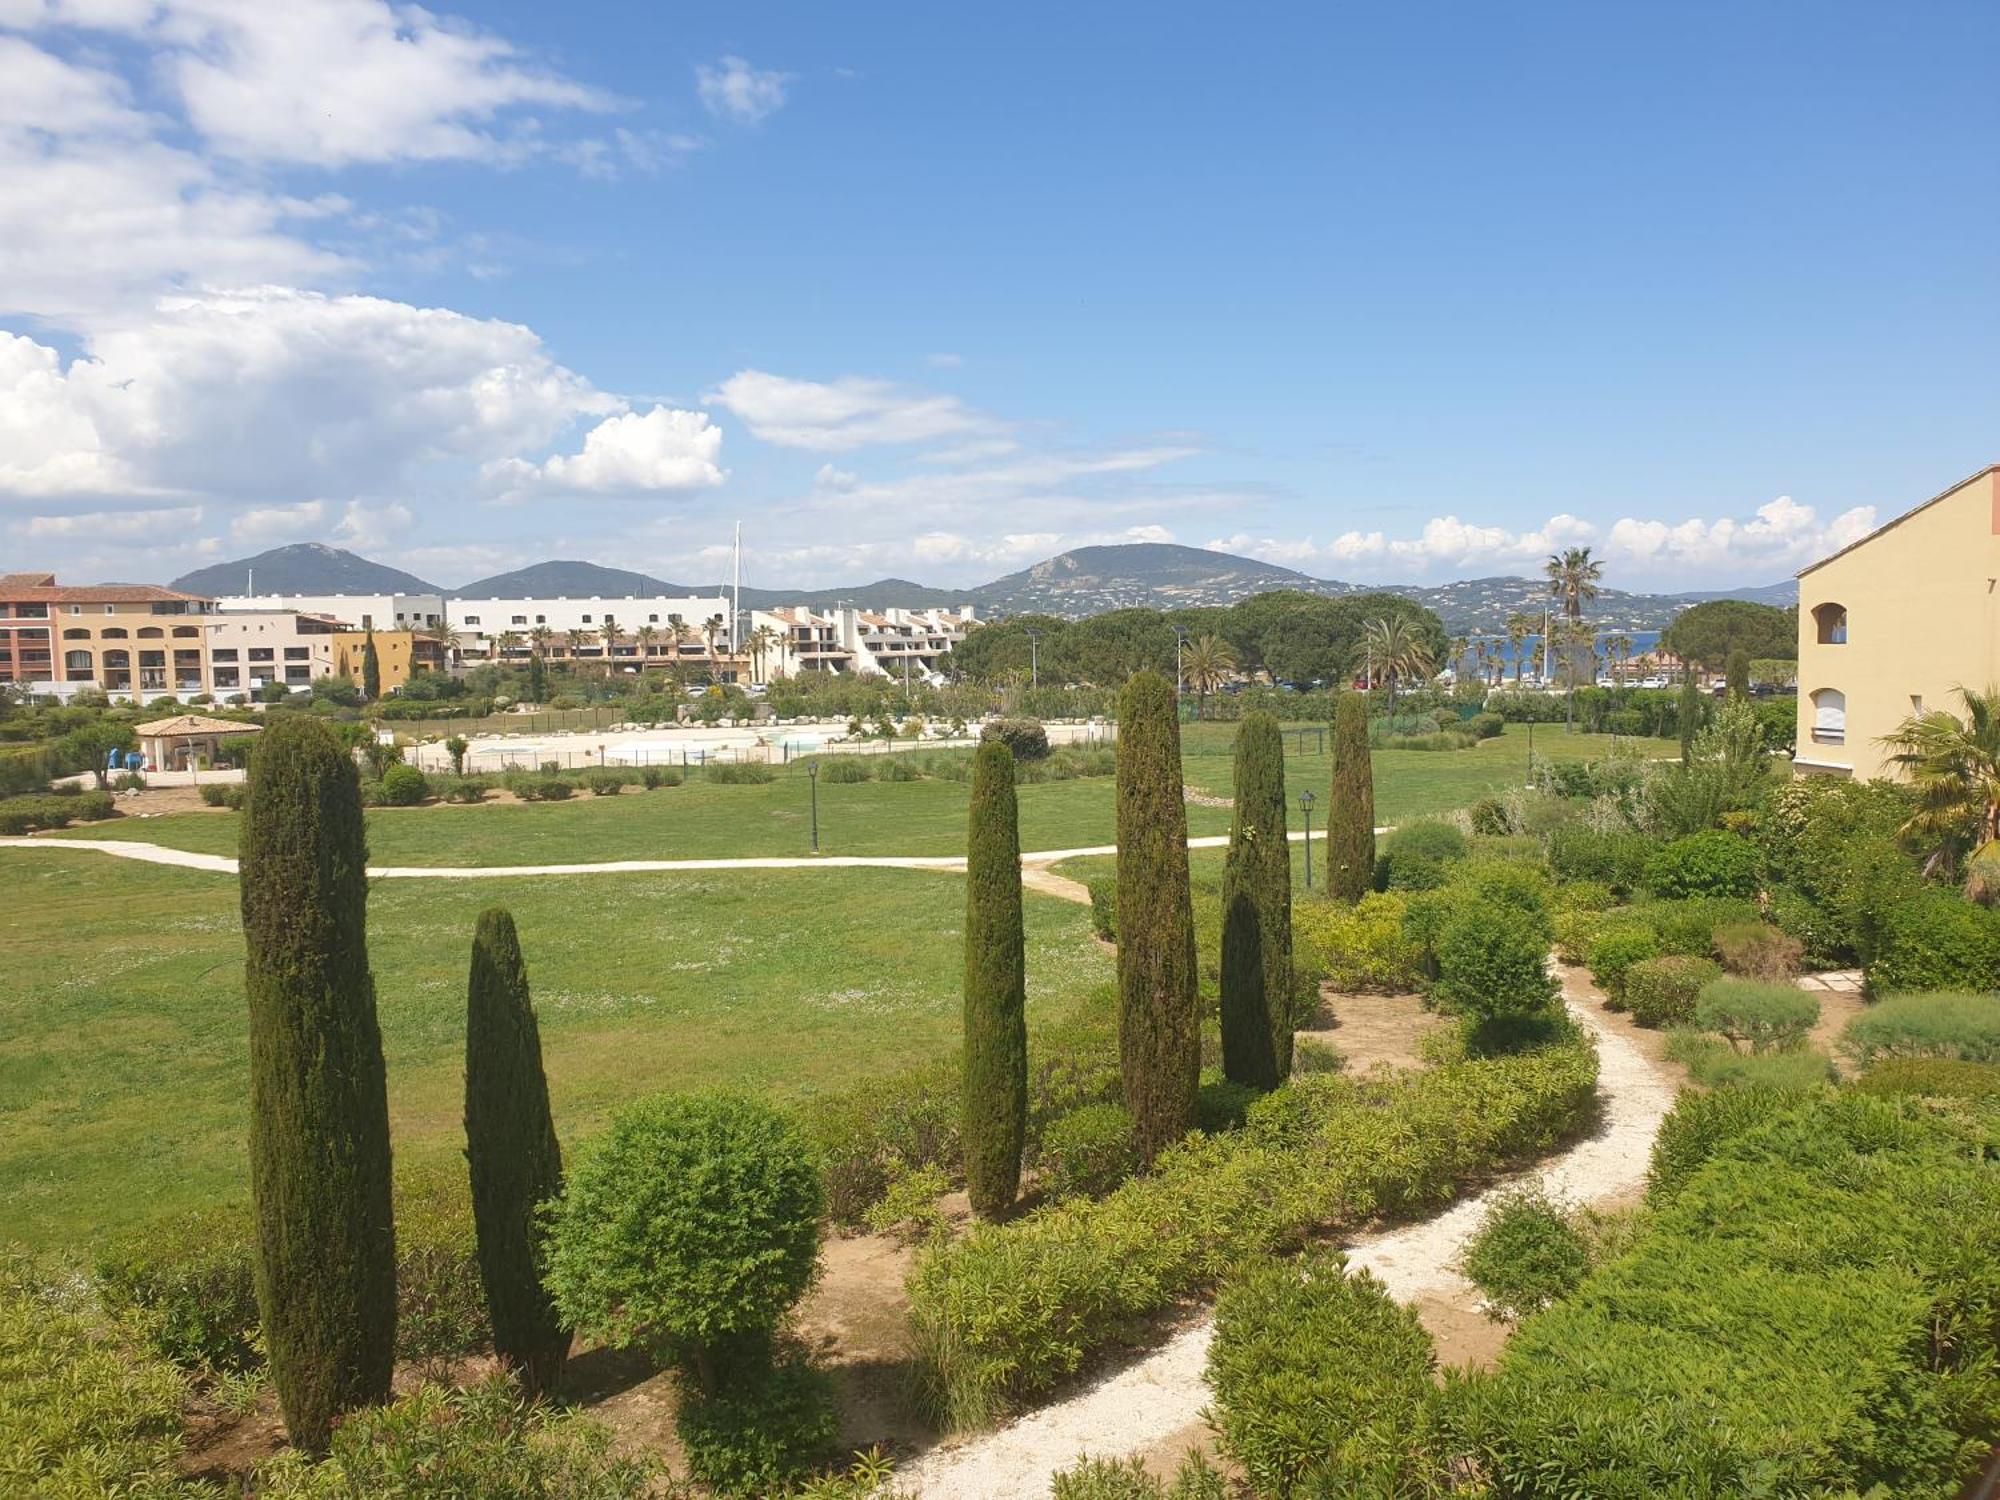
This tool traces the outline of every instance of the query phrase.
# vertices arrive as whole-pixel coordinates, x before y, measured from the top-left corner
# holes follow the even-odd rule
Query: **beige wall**
[[[1884,774],[1882,740],[1919,707],[1957,709],[1956,687],[1984,688],[2000,680],[2000,487],[2000,467],[1984,472],[1800,577],[1799,720],[1795,763],[1801,770],[1851,774],[1861,780]],[[1845,694],[1844,741],[1836,744],[1815,736],[1819,717],[1814,695],[1828,688]],[[1821,643],[1815,610],[1822,605],[1846,606],[1846,643]]]
[[[333,631],[327,625],[286,612],[223,612],[204,617],[204,631],[208,649],[212,691],[221,696],[253,692],[265,682],[279,681],[295,688],[334,672]]]
[[[56,680],[70,682],[94,681],[106,691],[185,694],[206,689],[206,655],[201,629],[208,616],[200,613],[156,613],[153,602],[61,602],[50,605],[53,634],[53,667]]]

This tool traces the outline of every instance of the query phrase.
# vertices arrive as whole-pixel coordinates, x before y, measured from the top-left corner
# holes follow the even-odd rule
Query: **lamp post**
[[[1305,886],[1309,891],[1312,887],[1311,829],[1310,814],[1315,801],[1314,793],[1309,789],[1303,789],[1299,795],[1299,803],[1304,820],[1305,868]]]
[[[1031,689],[1038,686],[1038,643],[1042,633],[1039,628],[1029,627],[1024,631],[1031,644]]]
[[[808,770],[811,800],[811,851],[816,854],[820,851],[820,846],[817,816],[817,777],[820,764],[815,760],[808,763]]]
[[[1176,640],[1176,694],[1178,699],[1184,692],[1184,680],[1182,664],[1182,654],[1188,635],[1186,628],[1178,625],[1173,627]]]

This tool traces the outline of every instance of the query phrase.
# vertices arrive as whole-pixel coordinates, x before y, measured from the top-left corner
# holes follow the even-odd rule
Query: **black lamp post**
[[[808,763],[811,801],[811,849],[816,855],[820,850],[820,846],[817,816],[817,777],[819,769],[819,764],[816,760]]]
[[[1312,887],[1311,830],[1310,814],[1315,801],[1314,793],[1308,788],[1299,793],[1299,803],[1304,820],[1305,846],[1305,886],[1309,891]]]

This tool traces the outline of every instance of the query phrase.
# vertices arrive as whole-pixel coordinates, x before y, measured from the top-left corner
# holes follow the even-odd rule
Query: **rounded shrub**
[[[1634,963],[1625,972],[1624,1004],[1637,1025],[1654,1028],[1686,1024],[1694,1019],[1697,1002],[1704,986],[1721,975],[1721,969],[1712,960],[1682,955],[1667,955]]]
[[[1939,992],[1898,995],[1885,998],[1849,1021],[1842,1037],[1842,1050],[1865,1067],[1884,1059],[1937,1059],[1973,1063],[2000,1063],[2000,995]]]
[[[1412,822],[1391,835],[1388,846],[1376,862],[1375,883],[1378,890],[1431,890],[1445,883],[1448,873],[1447,866],[1465,857],[1468,846],[1466,836],[1453,824],[1435,820]]]
[[[613,769],[594,769],[584,773],[581,779],[583,786],[594,796],[618,795],[628,780],[626,774]]]
[[[1468,810],[1468,816],[1473,833],[1478,836],[1507,836],[1514,832],[1506,806],[1499,798],[1486,796],[1476,800]]]
[[[1446,921],[1434,945],[1438,972],[1431,994],[1438,1008],[1467,1016],[1477,1023],[1515,1021],[1551,1011],[1559,988],[1547,969],[1545,941],[1541,932],[1521,913],[1491,900],[1475,899],[1461,904]]]
[[[458,804],[473,804],[483,801],[487,790],[485,783],[465,778],[456,778],[445,783],[442,795],[444,802]]]
[[[1643,884],[1656,895],[1670,899],[1704,896],[1749,896],[1757,889],[1759,860],[1757,846],[1742,835],[1710,828],[1673,841],[1646,861]]]
[[[1463,1260],[1463,1272],[1484,1296],[1489,1315],[1509,1322],[1538,1312],[1575,1290],[1591,1270],[1590,1243],[1573,1215],[1538,1191],[1526,1189],[1500,1195],[1487,1210]]]
[[[1104,1196],[1131,1175],[1138,1163],[1132,1115],[1121,1105],[1109,1102],[1080,1107],[1056,1119],[1047,1128],[1042,1139],[1042,1161],[1047,1188],[1057,1198]]]
[[[1634,964],[1661,956],[1661,946],[1658,936],[1650,927],[1620,924],[1603,928],[1588,943],[1584,958],[1595,982],[1603,989],[1615,1009],[1624,1006],[1626,974]]]
[[[571,1171],[566,1190],[549,1213],[545,1280],[567,1327],[614,1347],[643,1346],[678,1357],[694,1356],[737,1337],[768,1335],[808,1287],[816,1267],[824,1192],[810,1150],[788,1117],[761,1102],[727,1093],[654,1096],[619,1113],[597,1149]]]
[[[1925,991],[1972,991],[1994,988],[2000,974],[2000,911],[1979,906],[1945,889],[1927,886],[1901,892],[1892,886],[1861,918],[1875,934],[1866,954],[1865,971],[1870,992]]]
[[[1045,727],[1039,720],[1031,718],[1001,718],[988,721],[981,729],[981,741],[997,741],[1006,745],[1017,761],[1032,761],[1046,758],[1050,753],[1050,745]]]
[[[1797,974],[1803,951],[1803,944],[1774,925],[1755,921],[1720,925],[1714,931],[1712,940],[1716,955],[1731,974],[1768,981],[1781,981]]]
[[[1719,1034],[1735,1045],[1747,1046],[1752,1053],[1789,1050],[1802,1044],[1820,1017],[1820,1003],[1816,998],[1790,985],[1726,977],[1711,981],[1702,991],[1696,1005],[1694,1021],[1698,1029]]]
[[[387,806],[414,806],[424,801],[429,794],[428,780],[419,768],[407,764],[397,764],[386,768],[381,780],[381,800]]]
[[[1489,739],[1499,736],[1504,730],[1506,721],[1500,714],[1487,712],[1477,714],[1467,721],[1465,727],[1479,740]]]
[[[1657,901],[1634,909],[1634,914],[1653,927],[1665,953],[1704,957],[1713,957],[1715,933],[1720,927],[1755,923],[1760,920],[1755,903],[1741,898],[1697,897],[1684,900]]]

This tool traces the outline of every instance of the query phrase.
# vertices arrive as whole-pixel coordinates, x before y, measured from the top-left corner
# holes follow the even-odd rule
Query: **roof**
[[[0,575],[0,591],[11,591],[15,589],[54,587],[54,575],[50,573],[19,572]]]
[[[167,602],[200,603],[210,602],[208,596],[186,593],[150,584],[83,586],[59,586],[49,583],[9,584],[5,587],[9,602],[33,602],[54,604],[127,603],[152,603]],[[50,575],[7,575],[12,578]]]
[[[136,726],[136,733],[143,737],[170,737],[261,732],[261,726],[232,720],[225,720],[193,714],[186,714]]]
[[[1981,479],[2000,472],[2000,464],[1994,464],[1976,472],[1835,552],[1801,570],[1796,576],[1801,578],[1867,544],[1891,529],[1902,524]]]

